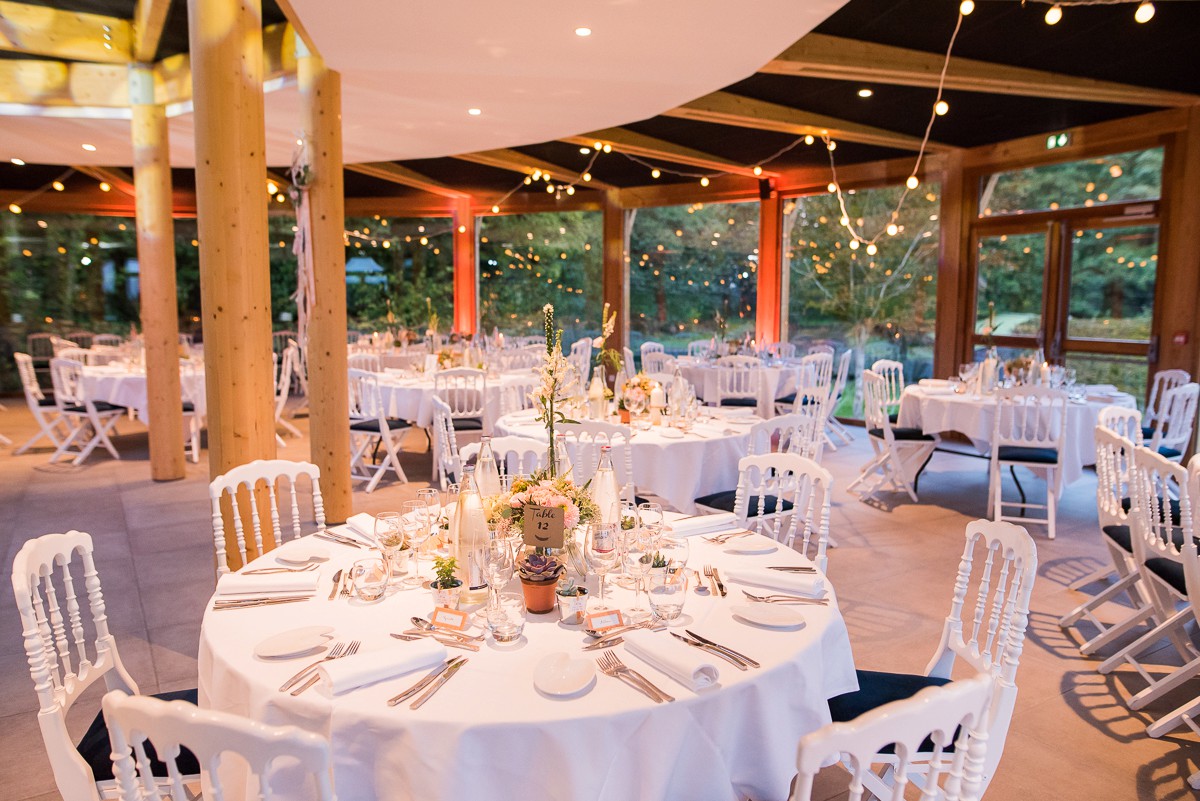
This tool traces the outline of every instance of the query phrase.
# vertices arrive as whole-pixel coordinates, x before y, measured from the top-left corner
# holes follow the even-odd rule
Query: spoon
[[[447,636],[452,636],[463,640],[482,641],[486,639],[484,635],[470,635],[459,632],[450,631],[443,628],[438,627],[430,621],[422,617],[416,616],[412,616],[411,621],[417,628]]]

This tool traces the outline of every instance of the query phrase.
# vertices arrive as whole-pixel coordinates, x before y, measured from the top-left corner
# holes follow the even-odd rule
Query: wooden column
[[[933,376],[954,375],[960,363],[969,360],[971,334],[974,326],[974,313],[970,306],[969,280],[970,262],[969,257],[970,219],[974,212],[975,202],[966,192],[963,165],[963,151],[956,149],[945,154],[940,207],[940,228],[936,293],[935,340],[933,358]]]
[[[154,104],[153,76],[151,67],[138,65],[131,68],[130,80],[137,244],[140,278],[140,315],[145,345],[151,478],[157,481],[179,480],[185,476],[184,436],[178,346],[178,325],[171,179],[167,120],[164,106]]]
[[[627,220],[627,212],[618,204],[618,190],[607,190],[604,195],[602,214],[602,289],[603,299],[617,315],[613,336],[605,346],[619,349],[629,344],[629,244],[630,226]]]
[[[199,239],[203,339],[205,352],[210,474],[214,476],[254,460],[276,457],[272,357],[264,121],[261,7],[257,0],[187,0],[195,123],[196,196]],[[265,534],[267,550],[274,546],[273,535]]]
[[[471,198],[455,198],[453,220],[453,303],[454,330],[464,336],[473,335],[476,331],[478,323],[478,308],[477,303],[478,285],[477,240],[476,218],[471,207]]]
[[[1166,148],[1164,170],[1163,222],[1160,235],[1158,329],[1160,338],[1157,362],[1150,365],[1150,370],[1184,369],[1194,376],[1200,375],[1200,365],[1197,361],[1200,312],[1200,195],[1196,188],[1200,183],[1200,105],[1189,108],[1187,128],[1171,137]],[[1178,342],[1180,333],[1186,341]]]
[[[313,181],[307,191],[307,208],[311,225],[310,243],[315,292],[309,314],[307,332],[308,398],[312,461],[321,469],[321,488],[328,522],[343,522],[352,514],[346,333],[347,329],[344,224],[343,165],[340,73],[327,69],[321,57],[308,53],[299,42],[298,78],[303,105],[303,128],[308,135]]]
[[[759,240],[757,274],[756,323],[756,341],[760,344],[779,341],[781,330],[783,269],[782,262],[782,201],[775,187],[771,186],[769,195],[760,199]]]

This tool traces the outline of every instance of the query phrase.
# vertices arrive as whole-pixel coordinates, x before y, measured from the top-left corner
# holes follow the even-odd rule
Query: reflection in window
[[[387,218],[378,215],[370,218],[346,218],[347,244],[346,253],[347,311],[351,326],[373,330],[406,328],[421,337],[429,324],[426,297],[439,317],[439,332],[444,335],[451,331],[453,318],[453,224],[451,218]],[[291,257],[289,237],[287,256]]]
[[[840,416],[861,417],[861,398],[856,377],[879,358],[895,359],[905,364],[905,378],[909,383],[931,375],[936,295],[936,274],[939,233],[939,185],[927,183],[907,196],[892,236],[884,232],[877,242],[878,253],[869,255],[865,246],[851,248],[851,237],[841,222],[842,212],[835,194],[822,194],[788,200],[784,208],[783,225],[784,261],[789,339],[798,345],[800,355],[812,344],[832,344],[838,353],[849,347],[853,349],[849,381],[842,405],[835,412]],[[887,187],[845,193],[845,213],[856,229],[869,237],[887,228],[904,187]]]
[[[999,235],[980,237],[978,244],[978,258],[975,332],[980,335],[1013,336],[1036,336],[1041,329],[1043,287],[1046,251],[1046,235],[1041,233]]]
[[[542,308],[547,302],[555,305],[557,325],[563,329],[564,350],[579,337],[598,335],[603,302],[602,291],[601,213],[596,212],[553,212],[485,217],[480,223],[479,256],[479,299],[481,331],[490,334],[493,328],[511,335],[541,335]]]
[[[1143,408],[1149,376],[1149,368],[1145,356],[1126,356],[1073,352],[1067,352],[1064,366],[1076,370],[1076,379],[1078,383],[1092,385],[1112,385],[1136,398],[1139,409]]]
[[[1158,225],[1102,229],[1078,229],[1073,232],[1072,246],[1070,312],[1067,329],[1069,337],[1146,341],[1150,338],[1154,303],[1157,261]]]
[[[645,208],[632,212],[629,255],[630,287],[631,346],[636,353],[643,341],[659,341],[669,353],[686,352],[688,341],[713,338],[717,331],[716,314],[720,314],[727,322],[726,338],[735,339],[754,333],[757,281],[759,203],[753,202]]]
[[[981,217],[1036,211],[1089,207],[1122,202],[1160,199],[1163,158],[1163,148],[1115,154],[1078,161],[1044,165],[987,175],[981,182],[978,209]]]

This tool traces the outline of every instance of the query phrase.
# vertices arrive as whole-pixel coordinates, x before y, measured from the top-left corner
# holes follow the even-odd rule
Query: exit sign
[[[1049,150],[1065,147],[1071,143],[1071,135],[1066,132],[1047,136],[1046,143],[1046,149]]]

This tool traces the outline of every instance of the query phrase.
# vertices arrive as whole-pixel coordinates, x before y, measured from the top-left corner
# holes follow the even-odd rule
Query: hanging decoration
[[[313,178],[307,135],[302,132],[297,139],[289,174],[291,182],[288,192],[295,212],[296,230],[292,250],[297,259],[297,288],[291,297],[295,301],[297,309],[297,338],[301,353],[305,353],[307,345],[307,326],[315,294],[315,282],[312,251],[312,228],[311,209],[308,194]]]

